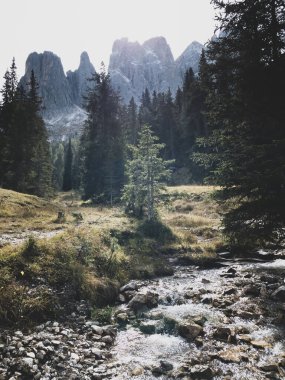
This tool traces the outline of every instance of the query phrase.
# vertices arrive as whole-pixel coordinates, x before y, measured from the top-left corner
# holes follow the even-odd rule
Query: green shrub
[[[41,255],[41,251],[39,247],[35,238],[31,236],[28,240],[22,252],[23,257],[28,260],[32,260]]]
[[[104,307],[106,308],[94,308],[91,315],[93,320],[97,321],[102,324],[110,324],[112,321],[113,308],[109,306]]]

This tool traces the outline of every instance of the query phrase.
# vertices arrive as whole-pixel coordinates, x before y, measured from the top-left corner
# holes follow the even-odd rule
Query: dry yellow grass
[[[197,185],[182,185],[178,186],[169,186],[166,188],[167,192],[172,193],[180,193],[195,194],[210,193],[218,189],[220,187],[215,186]]]
[[[38,197],[20,193],[10,190],[0,189],[0,245],[4,245],[9,242],[15,243],[20,242],[31,234],[35,234],[36,237],[43,237],[50,232],[61,230],[67,230],[74,227],[79,228],[90,228],[98,230],[108,230],[116,228],[125,228],[130,225],[131,221],[126,217],[121,208],[117,207],[81,207],[82,202],[79,195],[72,193],[60,193],[57,197],[52,200],[46,200]],[[62,223],[56,223],[58,211],[64,211],[66,220]],[[81,213],[83,218],[82,222],[76,220],[74,213]]]
[[[33,196],[22,194],[7,190],[0,189],[0,205],[5,206],[0,208],[0,242],[2,234],[8,234],[27,238],[32,231],[40,231],[36,237],[44,237],[45,232],[57,230],[70,231],[75,234],[80,230],[84,234],[98,232],[107,233],[112,230],[123,231],[135,231],[139,222],[126,216],[121,206],[108,207],[87,205],[84,207],[79,195],[74,192],[59,193],[57,197],[51,201],[44,200]],[[220,222],[217,205],[209,195],[217,188],[212,186],[188,186],[168,187],[166,191],[171,194],[170,203],[162,204],[159,209],[159,214],[163,223],[170,229],[177,238],[175,243],[168,243],[177,250],[190,248],[196,244],[203,246],[208,241],[220,236],[218,229]],[[64,223],[55,223],[58,211],[64,211],[66,217]],[[74,213],[82,213],[83,220],[79,221],[74,217]],[[194,194],[199,197],[190,197]]]
[[[193,215],[189,214],[188,215],[177,213],[172,214],[174,215],[169,216],[165,219],[170,226],[174,226],[180,228],[193,228],[205,226],[211,226],[213,222],[211,219],[204,217],[198,216],[194,214]]]

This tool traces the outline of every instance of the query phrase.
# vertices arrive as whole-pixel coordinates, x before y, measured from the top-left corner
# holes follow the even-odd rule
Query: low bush
[[[102,324],[110,324],[112,321],[113,308],[111,306],[107,306],[103,308],[93,308],[91,315],[92,319]]]

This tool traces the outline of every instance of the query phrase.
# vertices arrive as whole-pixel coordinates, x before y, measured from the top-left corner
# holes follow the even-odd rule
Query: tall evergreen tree
[[[71,138],[69,138],[69,141],[67,145],[65,154],[64,163],[63,182],[63,183],[62,187],[63,191],[70,191],[73,187],[72,175],[73,159],[73,155]]]
[[[177,151],[177,163],[178,167],[184,167],[188,168],[193,182],[202,182],[205,174],[203,169],[194,162],[192,156],[196,146],[196,139],[206,135],[206,124],[204,115],[205,107],[205,96],[202,87],[202,83],[201,76],[195,77],[193,70],[190,67],[185,73],[182,90],[178,89],[175,102],[178,128],[177,126],[177,141],[176,143],[179,148]],[[202,51],[201,62],[204,58],[204,54]]]
[[[48,195],[51,190],[51,166],[47,133],[42,119],[39,113],[40,109],[40,100],[37,95],[37,85],[33,71],[32,71],[27,94],[22,87],[18,86],[15,61],[14,58],[9,72],[5,74],[5,83],[2,91],[3,99],[1,110],[1,133],[3,137],[3,147],[1,155],[1,178],[2,186],[8,188],[18,191],[43,196]]]
[[[213,178],[222,188],[219,194],[221,200],[231,200],[232,208],[224,215],[225,231],[233,245],[253,245],[268,241],[280,242],[284,237],[285,213],[285,127],[285,114],[284,110],[285,98],[284,90],[285,86],[285,0],[259,0],[225,1],[212,0],[218,14],[217,18],[222,34],[210,43],[207,52],[209,66],[205,73],[210,77],[209,92],[207,98],[207,118],[211,133],[208,139],[201,141],[211,150],[209,154],[197,157],[210,167],[214,165]]]
[[[138,136],[139,127],[137,106],[133,97],[132,97],[128,105],[126,112],[126,124],[124,128],[127,136],[126,136],[128,144],[136,144]]]
[[[106,73],[103,67],[100,74],[95,74],[93,79],[95,83],[94,89],[90,91],[87,101],[87,106],[88,118],[81,141],[81,148],[83,159],[83,187],[85,199],[91,198],[94,200],[100,200],[112,203],[119,197],[124,177],[124,158],[123,137],[122,128],[120,120],[120,107],[119,96],[112,88],[109,75]]]

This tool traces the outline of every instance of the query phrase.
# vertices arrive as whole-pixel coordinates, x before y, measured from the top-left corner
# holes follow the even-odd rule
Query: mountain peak
[[[144,49],[149,50],[155,54],[162,63],[167,64],[171,64],[175,61],[174,60],[170,47],[167,42],[165,38],[161,36],[157,37],[155,37],[150,39],[146,41],[142,45]]]
[[[182,79],[184,76],[185,71],[191,67],[195,73],[198,71],[199,64],[200,58],[204,45],[196,41],[193,41],[193,42],[189,44],[182,54],[177,58],[176,62],[175,62],[178,74]]]
[[[43,100],[44,113],[49,115],[63,109],[67,109],[72,106],[71,92],[68,85],[60,58],[57,55],[50,51],[45,51],[41,53],[34,52],[29,55],[26,61],[25,75],[19,82],[25,86],[29,80],[31,71],[32,69],[39,84],[39,94]]]
[[[80,56],[80,65],[83,64],[91,64],[89,56],[87,52],[85,51],[83,51]]]

